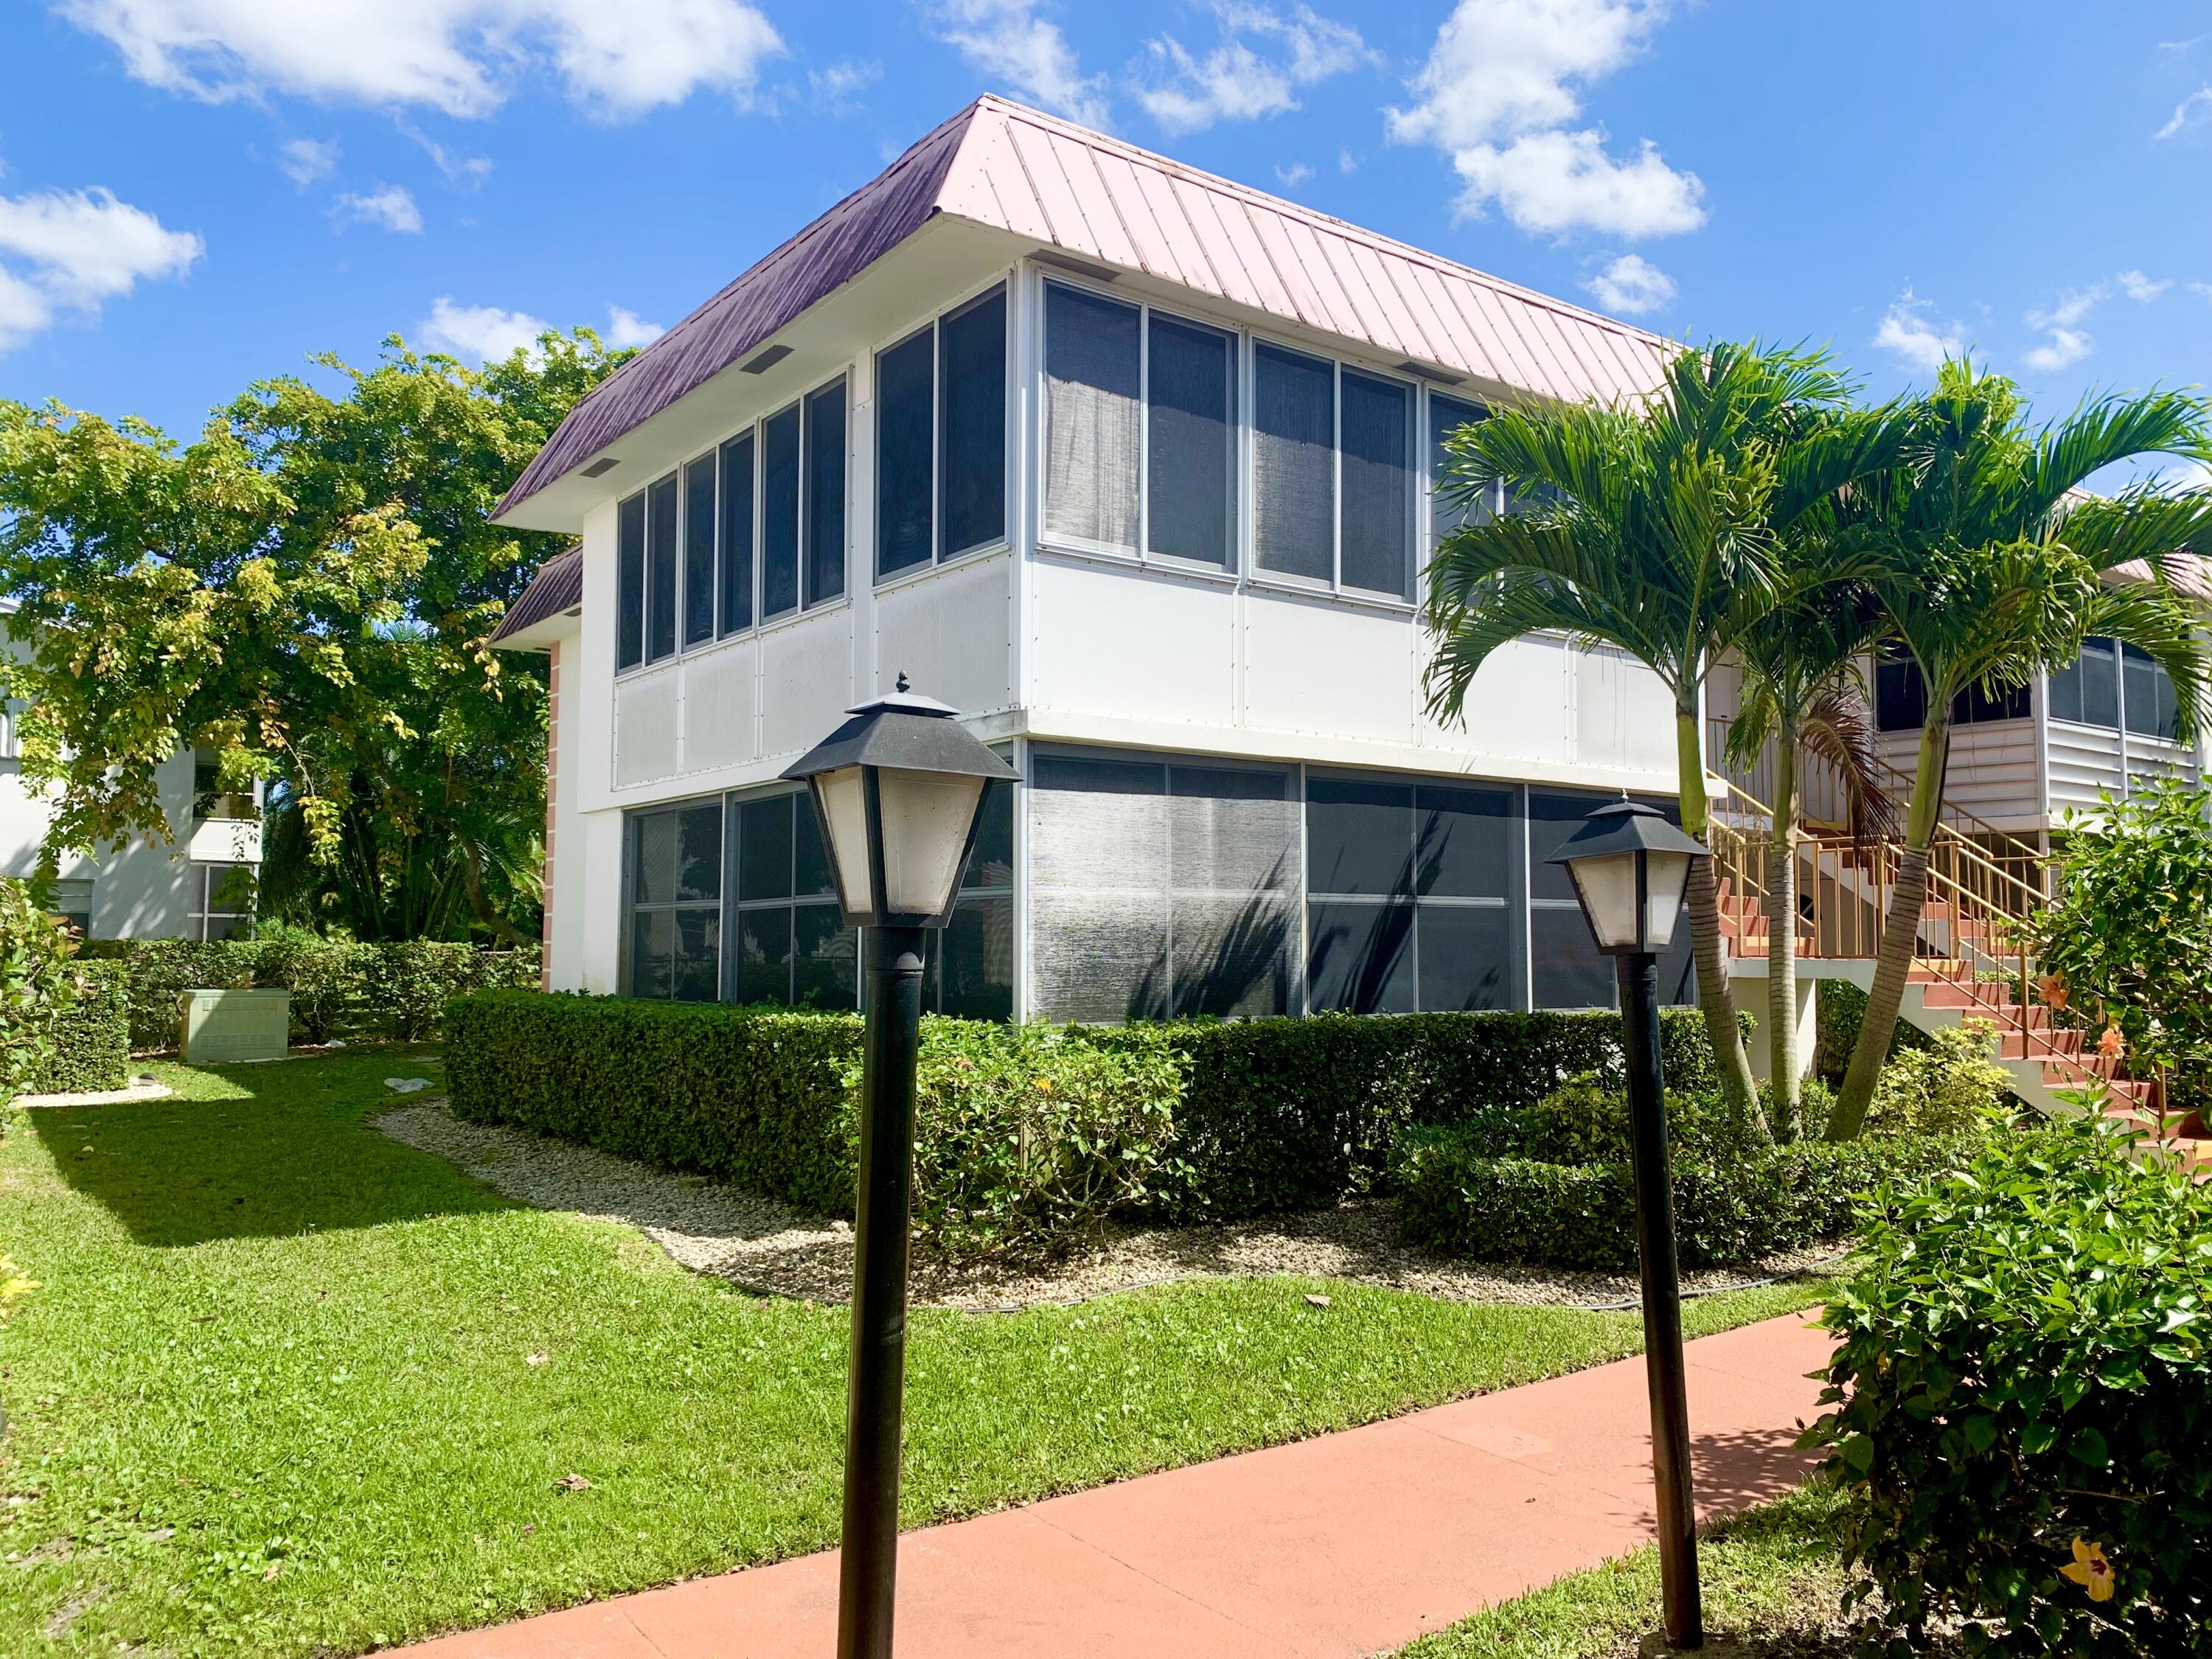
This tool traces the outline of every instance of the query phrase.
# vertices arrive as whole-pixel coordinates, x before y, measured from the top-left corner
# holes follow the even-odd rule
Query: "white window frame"
[[[195,860],[191,865],[193,878],[193,890],[187,914],[191,938],[204,943],[210,939],[210,924],[215,920],[242,920],[249,924],[249,933],[253,916],[252,908],[215,910],[211,904],[220,882],[227,881],[234,872],[255,866],[240,863],[221,863]]]
[[[866,527],[871,584],[878,592],[920,579],[947,566],[967,563],[1010,550],[1018,507],[1017,480],[1022,459],[1016,392],[1020,367],[1017,273],[1003,269],[954,300],[871,346],[865,356],[870,369],[870,400],[866,441],[870,444],[869,474],[872,482],[871,520]],[[996,290],[1005,296],[1004,345],[1002,501],[1001,526],[999,536],[944,555],[938,551],[941,511],[941,395],[939,331],[943,322],[985,300]],[[881,358],[887,353],[927,333],[931,338],[930,557],[886,574],[879,569],[882,477],[880,465]]]

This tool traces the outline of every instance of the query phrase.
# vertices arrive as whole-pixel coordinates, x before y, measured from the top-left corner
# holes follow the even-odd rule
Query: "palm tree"
[[[1556,629],[1578,643],[1610,645],[1638,659],[1664,683],[1674,702],[1681,825],[1694,836],[1708,833],[1708,808],[1699,706],[1704,675],[1780,596],[1780,538],[1840,487],[1893,461],[1879,434],[1835,418],[1850,406],[1850,387],[1819,352],[1720,343],[1677,355],[1656,394],[1637,405],[1531,405],[1500,410],[1449,438],[1447,497],[1474,502],[1501,485],[1512,489],[1518,508],[1497,516],[1476,514],[1443,538],[1431,565],[1426,618],[1437,650],[1428,678],[1431,709],[1442,719],[1458,719],[1476,672],[1495,650],[1530,633]],[[1722,960],[1717,893],[1709,860],[1694,865],[1688,897],[1701,1008],[1727,1095],[1755,1116],[1758,1103]]]
[[[1729,731],[1729,757],[1747,763],[1771,743],[1775,758],[1767,867],[1769,1071],[1775,1115],[1786,1132],[1797,1128],[1802,1076],[1796,1022],[1797,840],[1802,817],[1800,760],[1806,757],[1826,764],[1842,783],[1850,830],[1863,845],[1889,831],[1894,806],[1881,781],[1858,662],[1886,630],[1886,619],[1873,592],[1832,538],[1815,535],[1794,544],[1790,595],[1737,637],[1735,653],[1743,684],[1739,712]]]
[[[2084,481],[2104,468],[2151,456],[2212,456],[2212,406],[2177,392],[2099,398],[2041,434],[2026,428],[2020,396],[2010,381],[1954,361],[1913,415],[1914,434],[1899,467],[1855,489],[1839,508],[1850,534],[1880,551],[1870,582],[1894,639],[1919,671],[1927,705],[1899,861],[1864,1018],[1826,1133],[1834,1140],[1858,1134],[1895,1031],[1926,898],[1930,848],[1940,823],[1954,700],[1972,689],[1990,693],[2027,686],[2038,672],[2072,664],[2085,637],[2102,635],[2137,646],[2166,671],[2176,689],[2183,737],[2193,740],[2212,675],[2190,609],[2164,580],[2174,552],[2212,544],[2212,495],[2177,496],[2142,483],[2106,499],[2086,495]],[[2138,563],[2149,580],[2114,582],[2110,573]]]

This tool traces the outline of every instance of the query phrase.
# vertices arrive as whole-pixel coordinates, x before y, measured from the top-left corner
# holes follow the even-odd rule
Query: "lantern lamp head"
[[[1601,951],[1612,955],[1664,952],[1672,939],[1693,859],[1710,856],[1709,850],[1650,806],[1620,800],[1596,808],[1548,862],[1565,866],[1574,882],[1583,909]]]
[[[848,710],[847,720],[781,776],[807,782],[833,865],[842,917],[848,926],[942,927],[947,923],[972,849],[988,785],[1017,778],[1014,769],[960,725],[954,709],[933,699],[908,691],[902,673],[896,691]]]

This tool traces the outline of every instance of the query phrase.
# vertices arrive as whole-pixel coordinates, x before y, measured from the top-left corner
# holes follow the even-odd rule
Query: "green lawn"
[[[629,1230],[524,1209],[366,1126],[392,1098],[381,1080],[435,1066],[427,1051],[363,1048],[271,1066],[159,1070],[182,1099],[19,1115],[0,1156],[0,1248],[42,1285],[0,1335],[0,1398],[12,1416],[0,1468],[0,1653],[111,1653],[126,1641],[175,1656],[341,1654],[701,1572],[814,1550],[835,1540],[846,1328],[842,1310],[757,1299],[684,1273]],[[1461,1305],[1335,1282],[1325,1311],[1304,1302],[1314,1280],[1191,1283],[1015,1316],[919,1312],[911,1333],[906,1518],[915,1524],[1314,1433],[1618,1357],[1638,1346],[1632,1316]],[[1692,1334],[1805,1305],[1814,1291],[1798,1285],[1690,1304]]]
[[[1847,1579],[1834,1539],[1834,1492],[1817,1481],[1773,1504],[1754,1510],[1700,1536],[1701,1595],[1709,1637],[1735,1639],[1748,1659],[1852,1659],[1854,1646],[1839,1610]],[[1565,1580],[1488,1611],[1404,1649],[1398,1659],[1636,1659],[1641,1638],[1660,1626],[1660,1584],[1656,1547]]]

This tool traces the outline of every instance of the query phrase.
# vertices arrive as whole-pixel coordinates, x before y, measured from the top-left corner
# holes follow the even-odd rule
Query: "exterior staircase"
[[[2043,860],[2033,846],[1961,814],[1948,814],[1931,848],[1929,888],[1900,1012],[1902,1018],[1929,1031],[1978,1019],[1995,1028],[1998,1059],[2021,1098],[2046,1114],[2100,1109],[2134,1124],[2144,1135],[2169,1138],[2175,1126],[2158,1122],[2152,1083],[2120,1075],[2124,1065],[2097,1050],[2097,1033],[2043,999],[2025,925],[2045,902]],[[1814,815],[1819,792],[1808,790],[1808,822],[1796,848],[1798,973],[1806,978],[1844,980],[1869,988],[1902,846],[1892,836],[1853,834],[1832,820],[1840,812]],[[1767,878],[1772,812],[1737,778],[1710,776],[1712,812],[1709,839],[1716,857],[1723,947],[1741,1001],[1764,999],[1746,982],[1765,979],[1770,927]]]

